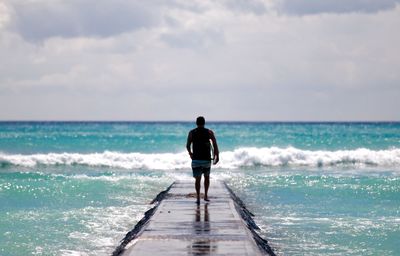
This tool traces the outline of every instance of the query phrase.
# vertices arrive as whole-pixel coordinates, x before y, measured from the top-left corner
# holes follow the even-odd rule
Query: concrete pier
[[[275,255],[269,246],[266,240],[262,239],[256,232],[257,227],[252,219],[252,215],[245,207],[242,201],[223,183],[212,181],[210,187],[209,196],[210,202],[202,200],[200,204],[195,204],[194,182],[189,183],[175,182],[165,191],[157,196],[155,206],[146,213],[144,218],[139,222],[133,230],[129,232],[115,251],[113,255],[134,256],[149,255],[153,256],[160,255],[255,255]]]

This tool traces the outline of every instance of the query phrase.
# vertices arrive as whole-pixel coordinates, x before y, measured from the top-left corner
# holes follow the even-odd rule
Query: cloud
[[[36,1],[15,0],[8,3],[14,10],[14,25],[16,29],[25,39],[33,41],[41,41],[51,37],[69,37],[88,36],[107,37],[130,31],[157,25],[160,21],[158,11],[161,9],[155,8],[157,1],[131,1],[117,0],[113,1],[95,0],[88,0],[82,1],[76,0],[60,1],[62,0],[46,1],[42,0]]]
[[[316,0],[277,0],[276,3],[276,8],[282,13],[286,14],[299,15],[303,15],[325,13],[349,13],[353,12],[366,13],[373,13],[386,10],[393,9],[396,5],[400,3],[400,0],[333,0],[324,0],[320,1]]]
[[[234,11],[239,12],[247,12],[259,15],[261,15],[267,12],[267,5],[265,1],[259,0],[225,0],[224,2],[225,6]]]
[[[9,9],[5,3],[0,2],[0,32],[10,21],[10,13]]]
[[[177,32],[161,34],[160,39],[162,40],[172,47],[184,48],[195,49],[210,47],[210,45],[215,44],[223,44],[224,41],[223,32],[218,30],[212,29],[202,30],[198,31],[192,30],[186,30]]]
[[[400,42],[400,36],[395,25],[400,23],[400,6],[377,12],[353,12],[304,15],[288,15],[274,11],[270,1],[249,3],[241,1],[172,1],[162,5],[152,1],[136,1],[118,2],[129,10],[120,11],[120,7],[100,2],[99,10],[111,9],[105,14],[93,10],[94,6],[73,1],[15,1],[7,3],[0,13],[9,13],[0,34],[0,104],[0,119],[61,119],[190,120],[199,113],[215,120],[400,120],[398,112],[400,92],[399,81],[400,52],[396,50]],[[145,16],[138,16],[127,25],[105,27],[100,17],[120,14],[124,25],[129,15],[137,11],[136,7],[144,9]],[[45,19],[48,23],[54,16],[54,27],[48,30],[28,24],[31,19],[33,24],[40,25],[34,18],[45,14],[44,9],[49,12]],[[23,32],[17,21],[25,11],[25,29],[31,27],[32,31]],[[63,23],[63,19],[76,22],[72,24]],[[266,8],[258,12],[258,3]],[[94,20],[85,20],[92,15]]]

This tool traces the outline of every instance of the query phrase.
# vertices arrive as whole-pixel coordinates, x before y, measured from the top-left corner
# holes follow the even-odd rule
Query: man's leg
[[[209,179],[209,175],[204,175],[204,184],[205,192],[204,199],[205,201],[209,201],[208,196],[208,192],[210,180]]]
[[[197,201],[195,202],[200,203],[200,196],[201,180],[201,176],[196,176],[195,179],[195,186],[197,197]]]

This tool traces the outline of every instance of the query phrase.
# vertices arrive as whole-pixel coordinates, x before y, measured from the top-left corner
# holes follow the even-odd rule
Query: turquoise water
[[[261,228],[260,234],[266,238],[278,253],[283,255],[400,255],[400,123],[211,123],[207,126],[215,131],[221,151],[221,162],[212,169],[212,180],[225,180],[256,215],[256,222]],[[193,128],[193,123],[175,122],[164,123],[150,122],[143,123],[49,122],[2,122],[0,126],[0,255],[109,255],[123,237],[143,215],[153,197],[176,179],[191,179],[190,161],[184,148],[188,131]]]

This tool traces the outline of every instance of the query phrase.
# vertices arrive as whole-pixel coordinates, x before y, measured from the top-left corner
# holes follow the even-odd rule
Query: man
[[[217,164],[219,160],[219,152],[217,143],[216,139],[212,130],[205,128],[205,118],[201,116],[196,119],[196,123],[197,127],[189,132],[186,147],[188,152],[192,160],[192,164],[193,176],[195,179],[195,186],[197,197],[196,203],[200,204],[200,195],[201,179],[202,173],[204,176],[204,189],[205,187],[204,200],[209,201],[208,195],[209,183],[209,178],[211,166],[211,142],[213,149],[213,163]]]

